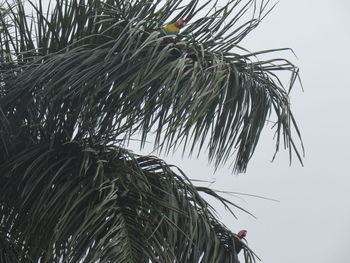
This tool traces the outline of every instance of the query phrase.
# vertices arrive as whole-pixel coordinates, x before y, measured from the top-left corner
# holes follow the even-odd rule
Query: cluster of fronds
[[[238,261],[234,243],[242,245],[248,262],[254,262],[254,255],[234,234],[216,220],[213,214],[213,209],[198,193],[204,191],[210,195],[210,189],[204,188],[197,189],[179,170],[180,175],[159,159],[149,156],[137,156],[119,147],[103,147],[93,148],[72,142],[52,149],[49,144],[37,146],[15,155],[1,165],[0,204],[0,242],[7,245],[0,248],[0,254],[3,258],[2,262],[17,262],[16,257],[27,262],[74,262],[128,262],[133,263],[148,262],[224,262],[230,263]],[[213,193],[213,196],[219,198],[227,207],[229,202]]]
[[[2,115],[10,122],[2,122],[2,131],[6,135],[17,129],[19,137],[27,138],[24,143],[50,140],[52,144],[89,137],[93,140],[111,142],[122,136],[127,138],[141,131],[143,144],[152,131],[156,134],[155,146],[166,152],[182,144],[190,153],[198,146],[200,152],[205,147],[217,166],[230,158],[234,158],[234,170],[240,172],[244,171],[255,149],[261,132],[272,111],[277,117],[275,125],[277,151],[282,136],[285,146],[299,154],[291,136],[291,129],[296,127],[290,108],[288,94],[274,73],[278,70],[291,71],[292,85],[297,75],[297,67],[282,58],[258,62],[253,59],[256,53],[241,55],[231,52],[249,32],[256,27],[267,11],[264,2],[258,9],[256,0],[242,1],[233,0],[216,11],[215,3],[210,0],[200,5],[198,0],[191,1],[187,6],[179,7],[182,1],[144,1],[58,0],[52,12],[44,11],[41,2],[35,7],[29,24],[22,4],[18,2],[2,20],[1,44],[2,50],[2,86],[0,102]],[[179,37],[164,36],[159,29],[171,17],[175,20],[181,17],[190,20],[190,24]],[[238,22],[254,6],[257,16],[242,25]],[[197,19],[198,11],[209,10],[207,14]],[[8,142],[3,142],[1,147],[6,153],[9,149]]]
[[[221,262],[234,263],[238,261],[233,241],[239,239],[216,220],[210,207],[198,193],[204,191],[219,199],[226,205],[231,204],[207,188],[195,188],[184,175],[180,175],[159,159],[134,155],[118,146],[119,139],[127,139],[140,132],[142,145],[151,133],[156,133],[155,147],[166,152],[181,145],[191,153],[196,149],[208,149],[209,157],[217,166],[232,157],[235,171],[245,171],[266,122],[272,112],[276,115],[276,152],[281,140],[300,157],[292,138],[292,130],[299,134],[290,109],[288,93],[274,73],[279,70],[291,72],[291,86],[297,76],[297,68],[285,59],[255,60],[256,54],[269,52],[237,54],[239,42],[256,27],[269,11],[266,3],[255,0],[232,0],[219,9],[212,0],[202,3],[198,0],[193,0],[183,6],[180,0],[157,1],[135,0],[56,0],[55,5],[44,8],[41,0],[37,4],[19,1],[3,5],[0,17],[0,262],[81,262],[166,263],[181,262],[192,263]],[[184,17],[190,23],[181,34],[175,37],[164,35],[160,29],[167,23]],[[254,254],[242,243],[246,262],[254,262]],[[253,17],[246,22],[241,22],[248,14],[253,9]]]

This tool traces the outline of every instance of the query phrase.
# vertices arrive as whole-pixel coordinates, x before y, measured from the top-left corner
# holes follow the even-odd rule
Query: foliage
[[[3,200],[0,206],[1,223],[0,240],[11,238],[12,242],[4,242],[13,250],[20,249],[21,253],[13,253],[1,262],[17,262],[11,255],[27,262],[66,262],[177,262],[237,262],[237,256],[234,250],[234,239],[239,239],[215,218],[213,208],[199,195],[201,191],[220,199],[227,207],[230,203],[207,188],[196,188],[181,172],[177,173],[162,161],[155,157],[134,155],[120,147],[105,147],[93,148],[72,142],[54,148],[47,144],[34,147],[14,156],[2,165],[0,190]],[[243,244],[248,263],[253,260],[253,253]],[[4,253],[11,253],[7,248]]]
[[[201,5],[195,0],[180,8],[181,0],[171,0],[162,5],[162,1],[107,1],[96,0],[84,1],[57,0],[54,10],[44,12],[41,1],[29,21],[20,1],[3,20],[2,51],[4,85],[2,89],[6,96],[1,97],[1,109],[9,122],[4,122],[5,138],[13,130],[24,125],[31,129],[22,129],[21,136],[31,138],[23,144],[50,140],[52,144],[89,137],[96,141],[112,142],[121,137],[127,138],[141,131],[143,144],[151,133],[156,133],[156,147],[167,152],[183,143],[183,148],[192,152],[197,144],[200,152],[206,145],[210,159],[214,159],[218,166],[235,153],[234,170],[244,172],[256,146],[261,132],[272,110],[278,119],[274,126],[277,134],[276,151],[282,138],[285,146],[296,150],[291,134],[292,127],[297,128],[290,108],[288,94],[275,74],[276,70],[292,72],[292,85],[297,75],[297,67],[282,58],[265,61],[252,61],[257,53],[240,55],[231,52],[247,34],[256,27],[267,12],[265,2],[257,10],[258,16],[241,25],[237,22],[252,6],[256,8],[256,0],[249,0],[238,10],[242,1],[232,0],[225,6],[216,11],[216,4],[209,0]],[[172,17],[173,21],[181,17],[191,21],[191,25],[176,39],[162,35],[159,29]],[[208,14],[196,19],[196,13],[209,7]],[[9,150],[9,142],[3,142],[2,148]],[[5,24],[13,24],[15,30],[8,28]]]
[[[216,219],[214,211],[199,193],[203,191],[222,201],[225,206],[234,205],[209,189],[194,187],[184,174],[155,157],[136,155],[122,148],[119,144],[140,132],[142,145],[152,133],[156,134],[155,147],[167,152],[181,145],[191,153],[198,146],[200,152],[206,147],[210,158],[218,166],[233,156],[235,172],[245,171],[266,121],[272,113],[276,115],[276,152],[281,140],[300,157],[292,137],[292,128],[300,136],[291,111],[287,91],[279,80],[276,71],[287,71],[291,73],[291,88],[298,75],[297,68],[285,59],[274,59],[266,61],[255,60],[256,55],[275,51],[264,51],[240,55],[235,52],[243,38],[256,27],[270,10],[265,2],[232,0],[219,9],[212,0],[202,3],[198,0],[183,4],[180,0],[156,1],[136,0],[130,1],[108,0],[58,0],[45,9],[42,2],[24,4],[20,1],[5,4],[1,10],[0,21],[0,213],[0,262],[146,262],[238,262],[235,246],[239,239]],[[160,29],[167,23],[184,17],[191,24],[177,37],[165,36]],[[246,262],[255,261],[253,252],[242,242]],[[249,11],[253,9],[253,17],[242,23]]]

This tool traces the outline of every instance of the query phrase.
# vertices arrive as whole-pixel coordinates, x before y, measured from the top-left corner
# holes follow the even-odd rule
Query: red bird
[[[238,254],[241,250],[243,246],[243,242],[241,241],[247,234],[247,230],[240,230],[237,234],[238,239],[235,238],[234,241],[234,245],[236,253]]]
[[[247,230],[240,230],[237,235],[239,239],[241,239],[245,237],[247,233]]]

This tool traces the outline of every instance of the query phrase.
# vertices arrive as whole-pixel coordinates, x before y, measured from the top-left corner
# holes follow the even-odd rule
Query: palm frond
[[[93,148],[73,142],[55,148],[45,145],[22,152],[1,165],[0,190],[0,199],[4,205],[0,205],[1,223],[1,234],[16,244],[21,244],[22,254],[15,254],[23,260],[27,257],[34,262],[96,262],[170,262],[237,262],[237,254],[235,250],[235,239],[240,240],[214,217],[212,207],[199,195],[199,189],[222,201],[225,205],[231,206],[226,200],[205,188],[196,188],[183,173],[176,173],[174,169],[156,157],[135,155],[120,147],[97,146]],[[243,250],[251,256],[247,262],[255,262],[255,256],[247,246],[242,243]]]
[[[194,0],[183,6],[179,0],[157,1],[57,0],[52,10],[45,11],[40,0],[38,5],[33,4],[33,15],[27,16],[21,1],[17,1],[15,7],[9,6],[10,13],[2,17],[2,27],[8,29],[0,32],[2,56],[1,70],[2,82],[0,102],[2,115],[2,133],[8,132],[17,136],[16,143],[23,137],[28,137],[24,144],[47,142],[53,144],[88,138],[98,141],[112,142],[122,137],[129,138],[140,132],[142,145],[152,133],[156,134],[155,147],[166,153],[180,145],[188,152],[207,150],[210,158],[218,166],[229,160],[234,163],[234,171],[244,172],[258,142],[261,132],[270,116],[276,116],[276,153],[279,149],[280,141],[301,160],[297,144],[293,138],[301,137],[290,108],[288,92],[277,75],[277,71],[289,71],[293,80],[298,79],[298,68],[282,57],[265,61],[254,59],[260,53],[273,53],[278,49],[251,53],[239,54],[234,51],[241,51],[239,44],[244,37],[256,27],[270,10],[269,2],[253,0],[241,1],[232,0],[218,10],[216,2],[209,0],[204,3]],[[191,23],[177,38],[162,35],[160,29],[165,23],[184,17]],[[11,151],[11,142],[2,141],[1,152]],[[7,24],[14,24],[15,31],[8,28]],[[207,16],[201,16],[201,12],[207,12]]]
[[[280,141],[301,160],[293,134],[300,138],[300,133],[290,109],[289,93],[298,75],[298,70],[291,62],[282,58],[259,60],[256,56],[273,53],[278,49],[250,53],[240,47],[240,43],[261,21],[271,10],[269,2],[254,0],[230,0],[225,6],[217,8],[215,1],[193,0],[184,5],[180,0],[161,1],[77,0],[57,0],[45,8],[40,0],[36,3],[18,1],[6,2],[0,10],[0,259],[4,262],[121,262],[132,263],[217,262],[238,263],[236,245],[242,246],[247,263],[254,262],[257,257],[240,239],[216,219],[214,209],[201,197],[200,193],[208,194],[219,200],[233,213],[233,208],[244,210],[208,188],[194,186],[180,170],[165,163],[157,157],[136,155],[120,147],[120,141],[141,133],[141,145],[155,131],[155,147],[166,153],[182,144],[187,152],[208,150],[209,157],[217,166],[229,160],[233,162],[235,171],[244,172],[267,120],[272,115],[276,116],[276,153],[280,146]],[[164,25],[183,17],[191,23],[176,37],[164,35],[161,29]],[[291,85],[286,90],[278,76],[281,71],[291,73]]]

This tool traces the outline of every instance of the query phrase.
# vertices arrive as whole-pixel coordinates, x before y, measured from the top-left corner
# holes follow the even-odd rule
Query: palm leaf
[[[207,150],[210,158],[218,166],[229,160],[234,163],[234,171],[244,172],[255,149],[261,133],[271,115],[277,118],[275,126],[277,153],[281,141],[302,160],[291,132],[300,138],[300,134],[291,112],[288,94],[277,75],[276,71],[290,71],[292,81],[298,77],[298,70],[290,61],[280,58],[263,61],[254,58],[262,53],[272,53],[279,50],[269,50],[239,55],[234,52],[243,38],[256,27],[268,12],[267,3],[255,1],[231,1],[224,7],[215,12],[215,3],[209,1],[201,5],[197,0],[181,7],[178,0],[167,1],[166,3],[141,1],[67,1],[59,0],[49,16],[40,6],[33,5],[34,21],[29,27],[27,20],[19,17],[26,17],[23,5],[19,1],[7,18],[19,30],[2,32],[1,39],[16,39],[16,41],[3,41],[2,51],[13,55],[2,59],[8,62],[3,64],[3,95],[0,99],[2,110],[7,120],[11,120],[12,130],[24,125],[30,128],[27,135],[35,141],[65,142],[73,139],[80,140],[88,136],[100,141],[112,142],[122,137],[129,138],[140,132],[142,146],[152,132],[156,136],[155,147],[161,151],[168,152],[180,145],[188,152]],[[191,24],[179,37],[163,36],[159,29],[170,17],[169,8],[175,10],[173,19],[183,17],[191,20]],[[254,10],[252,20],[241,22],[250,9]],[[195,12],[208,9],[208,16],[201,17]],[[50,138],[54,132],[55,138]]]
[[[301,159],[294,137],[300,138],[300,133],[290,109],[289,93],[298,75],[298,69],[290,62],[282,58],[259,60],[256,56],[273,53],[279,50],[269,50],[250,53],[239,46],[243,38],[255,28],[270,10],[267,2],[254,0],[230,1],[221,8],[216,8],[216,2],[209,0],[203,3],[197,0],[184,4],[177,0],[162,1],[74,0],[57,0],[46,9],[41,1],[37,3],[17,1],[8,3],[0,10],[0,195],[0,254],[2,262],[164,262],[203,262],[238,262],[235,244],[243,246],[245,262],[255,262],[255,255],[240,239],[217,220],[214,209],[200,196],[201,191],[218,199],[228,208],[233,207],[244,210],[209,189],[194,186],[181,171],[155,157],[134,155],[119,145],[141,132],[141,146],[155,132],[155,148],[166,153],[181,146],[188,152],[207,150],[210,158],[218,166],[228,160],[234,163],[234,171],[244,172],[253,153],[261,133],[271,115],[276,117],[276,153],[282,142]],[[180,18],[189,19],[190,25],[177,37],[165,36],[160,30],[164,25]],[[281,71],[291,73],[291,85],[286,89],[277,75]]]
[[[2,217],[1,222],[3,235],[17,244],[21,244],[22,253],[14,253],[23,260],[26,256],[35,262],[99,262],[177,262],[237,262],[237,255],[234,249],[234,239],[239,239],[224,226],[215,219],[211,206],[198,194],[200,190],[223,202],[227,207],[231,204],[214,192],[204,187],[196,188],[183,173],[176,173],[174,169],[156,157],[135,155],[119,147],[111,147],[101,146],[93,148],[72,142],[52,149],[49,144],[33,148],[15,156],[1,165],[0,200],[6,200],[6,205],[0,206]],[[254,262],[254,255],[244,244],[243,248],[252,258],[246,262]]]

